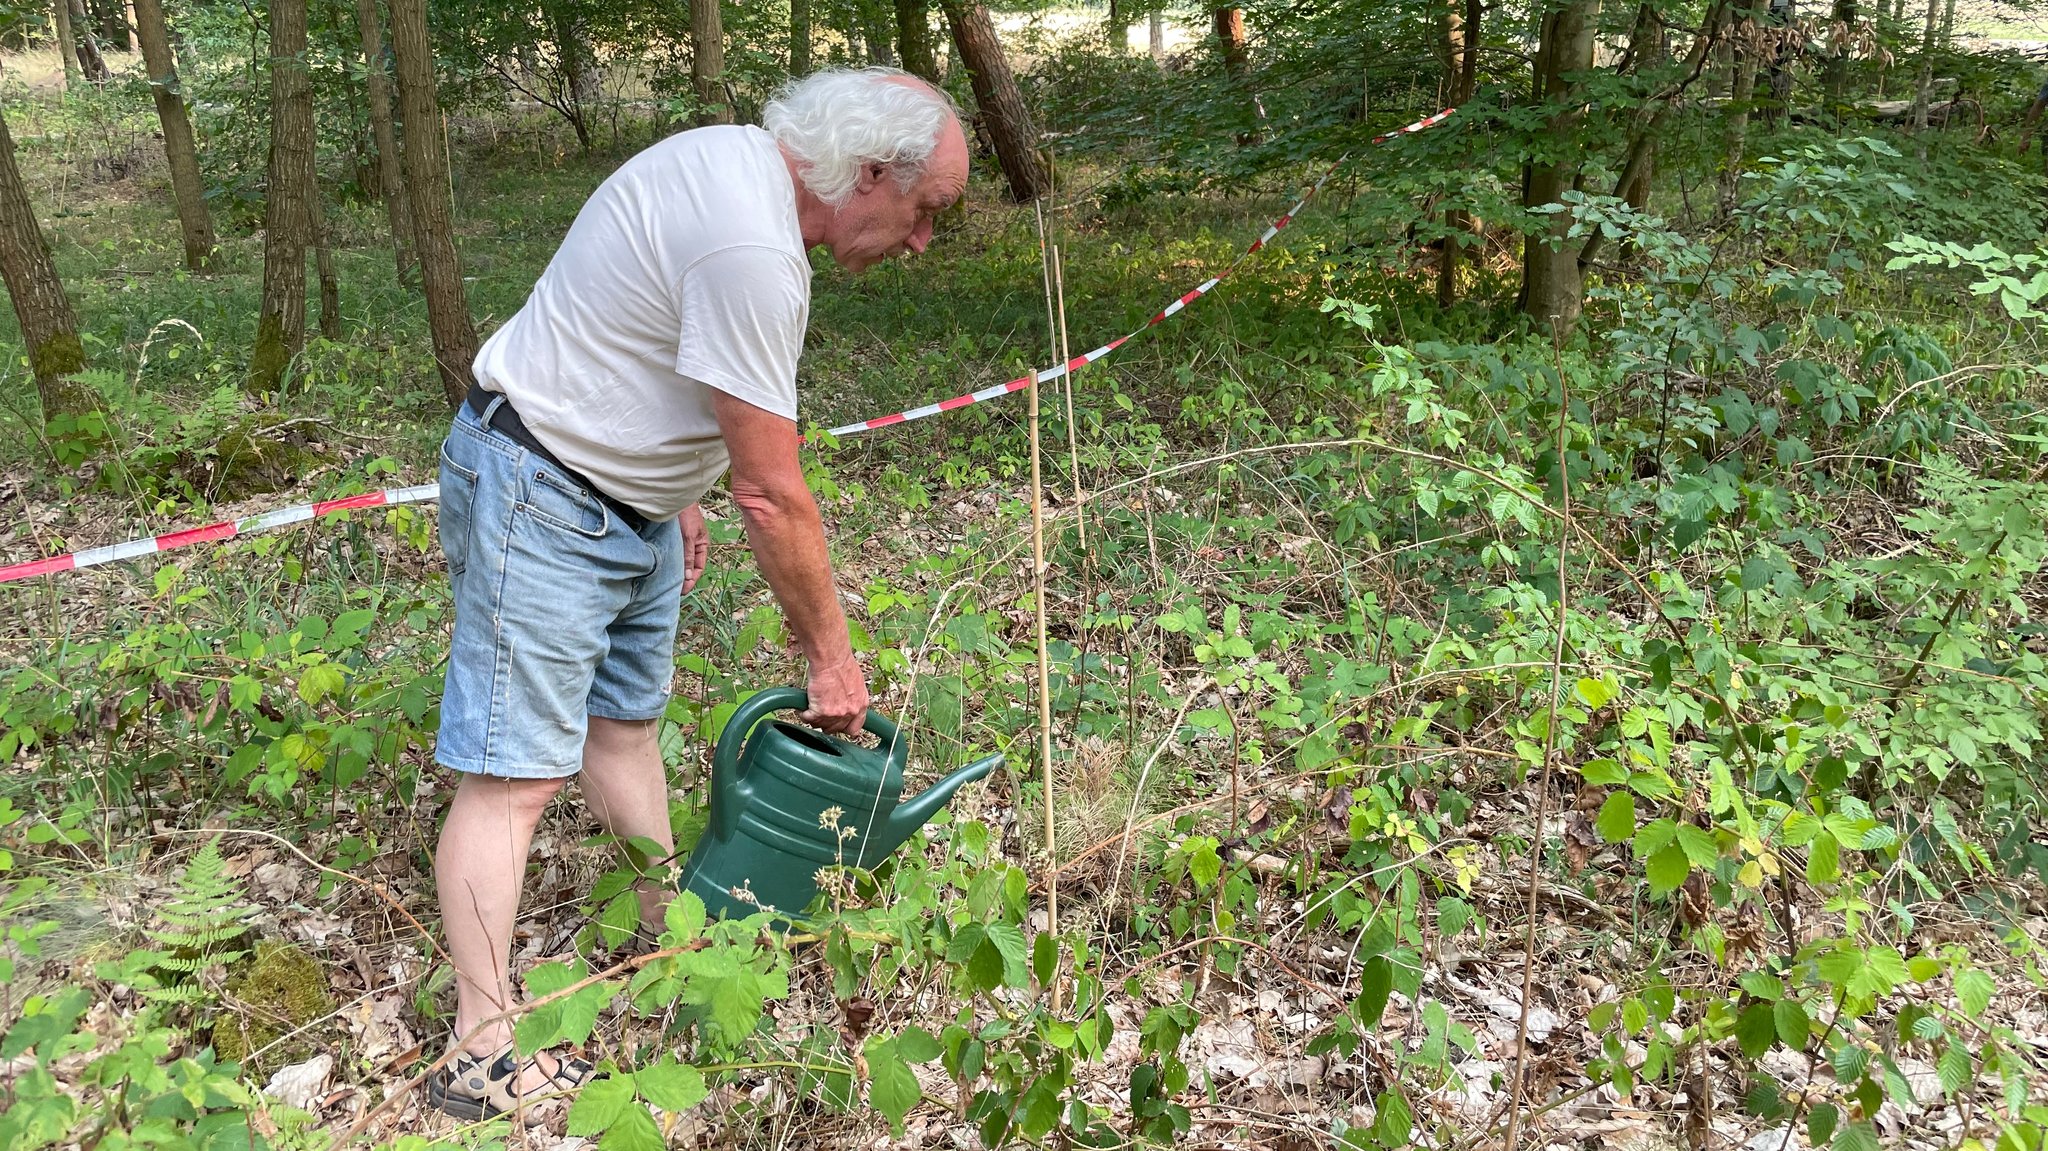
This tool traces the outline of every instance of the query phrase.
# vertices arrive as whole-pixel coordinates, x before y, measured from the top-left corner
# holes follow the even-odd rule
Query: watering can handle
[[[711,780],[713,824],[710,831],[718,839],[728,838],[736,829],[738,816],[746,798],[740,755],[748,735],[758,722],[774,712],[789,710],[801,711],[808,708],[808,694],[804,689],[786,686],[761,690],[742,702],[721,730],[715,750]],[[884,755],[899,761],[907,757],[907,746],[899,739],[897,725],[872,707],[866,713],[864,728],[879,737]]]

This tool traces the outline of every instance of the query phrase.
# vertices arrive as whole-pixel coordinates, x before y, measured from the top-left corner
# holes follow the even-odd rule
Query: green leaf
[[[1809,882],[1817,884],[1833,883],[1840,875],[1840,843],[1833,834],[1822,830],[1815,838],[1810,847],[1806,868],[1806,876]]]
[[[1580,678],[1575,685],[1575,694],[1590,710],[1597,710],[1615,697],[1616,691],[1603,681],[1589,678]]]
[[[1853,1040],[1844,1040],[1830,1055],[1829,1060],[1839,1082],[1852,1085],[1863,1076],[1868,1062],[1868,1051]]]
[[[1356,1002],[1355,1013],[1359,1025],[1369,1029],[1377,1026],[1383,1015],[1391,993],[1393,980],[1392,964],[1385,955],[1377,955],[1368,960],[1363,967],[1361,992]]]
[[[567,1119],[568,1134],[583,1136],[595,1135],[608,1130],[628,1111],[635,1108],[635,1076],[617,1074],[595,1080],[582,1088],[571,1105]]]
[[[1815,1104],[1807,1119],[1807,1131],[1810,1146],[1817,1148],[1826,1144],[1832,1135],[1839,1121],[1839,1112],[1833,1104],[1824,1102]]]
[[[1836,1134],[1831,1146],[1833,1151],[1879,1151],[1880,1143],[1872,1125],[1866,1121],[1858,1121],[1840,1129]]]
[[[680,1113],[694,1107],[706,1097],[709,1090],[702,1074],[696,1067],[677,1062],[673,1057],[664,1056],[660,1061],[636,1073],[635,1078],[640,1095],[655,1106],[669,1113]]]
[[[297,690],[300,697],[307,705],[316,705],[323,699],[338,693],[345,684],[344,674],[339,666],[331,663],[319,663],[307,668],[300,676]]]
[[[646,1109],[635,1104],[626,1110],[604,1132],[598,1143],[600,1151],[667,1151],[660,1133]]]
[[[870,1077],[870,1104],[889,1118],[894,1135],[901,1139],[904,1132],[904,1119],[921,1098],[921,1091],[915,1075],[901,1057],[894,1039],[874,1037],[864,1046]]]
[[[1973,1063],[1970,1055],[1961,1045],[1951,1041],[1937,1060],[1936,1069],[1937,1075],[1947,1095],[1954,1096],[1961,1092],[1972,1080]]]
[[[707,911],[702,899],[693,892],[686,889],[668,904],[665,915],[665,923],[668,938],[663,939],[664,946],[673,946],[700,938],[703,934],[707,919]]]
[[[1049,933],[1041,932],[1032,940],[1032,964],[1033,976],[1040,987],[1049,986],[1057,972],[1059,948],[1057,939]]]
[[[1612,758],[1598,758],[1586,761],[1581,767],[1581,775],[1587,785],[1612,786],[1625,783],[1628,778],[1628,770]]]
[[[1595,821],[1595,829],[1606,843],[1617,843],[1626,841],[1634,834],[1636,825],[1635,801],[1632,792],[1618,791],[1609,795],[1603,804]]]
[[[1675,890],[1683,884],[1691,868],[1685,851],[1673,843],[1661,849],[1647,861],[1646,871],[1653,895],[1663,895]]]
[[[1712,833],[1688,824],[1682,824],[1677,828],[1676,841],[1695,868],[1712,869],[1717,862],[1721,853]]]
[[[1773,1005],[1766,1003],[1753,1003],[1744,1010],[1737,1021],[1736,1033],[1741,1049],[1748,1058],[1756,1059],[1771,1047],[1777,1037]]]
[[[986,934],[982,925],[977,922],[968,922],[958,928],[949,942],[945,958],[949,965],[959,966],[968,963],[985,940]]]
[[[1027,985],[1028,978],[1026,962],[1027,942],[1022,930],[1015,925],[1004,922],[995,922],[985,926],[986,936],[1000,954],[1003,968],[1003,980],[1009,987],[1022,988]]]
[[[1041,1140],[1057,1126],[1060,1116],[1059,1088],[1051,1076],[1044,1076],[1037,1079],[1025,1093],[1020,1103],[1019,1128],[1026,1137],[1034,1142]]]
[[[1954,978],[1955,990],[1960,1005],[1966,1014],[1978,1018],[1982,1018],[1989,1006],[1994,992],[1993,980],[1982,970],[1972,967],[1959,972]]]
[[[1778,1000],[1772,1007],[1777,1036],[1788,1047],[1795,1051],[1803,1051],[1810,1037],[1811,1021],[1804,1006],[1796,1000],[1787,998]]]
[[[1454,896],[1445,896],[1438,901],[1437,906],[1438,928],[1441,935],[1448,938],[1461,934],[1473,919],[1473,910],[1470,904]]]
[[[1413,1114],[1404,1097],[1397,1090],[1389,1090],[1381,1093],[1375,1100],[1375,1118],[1372,1127],[1373,1136],[1384,1146],[1392,1148],[1406,1146],[1413,1133]]]
[[[897,1052],[908,1063],[921,1064],[930,1062],[943,1054],[943,1048],[939,1041],[923,1028],[914,1025],[905,1029],[897,1039]]]

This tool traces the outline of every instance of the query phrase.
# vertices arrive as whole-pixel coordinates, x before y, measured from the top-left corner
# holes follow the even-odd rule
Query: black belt
[[[567,478],[580,485],[636,533],[644,532],[649,523],[647,517],[602,491],[588,479],[562,462],[529,431],[506,398],[490,415],[488,426],[512,440],[550,464]],[[492,400],[501,398],[501,394],[473,386],[468,391],[465,404],[481,421]]]

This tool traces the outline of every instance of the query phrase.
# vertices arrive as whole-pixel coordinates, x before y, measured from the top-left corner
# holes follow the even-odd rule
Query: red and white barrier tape
[[[215,542],[350,510],[438,500],[438,483],[368,493],[270,511],[239,519],[1,567],[0,583],[129,559],[195,544]],[[1022,391],[1035,381],[1043,384],[1110,354],[1128,341],[1173,316],[1210,291],[1268,243],[1300,213],[1345,161],[1341,157],[1288,212],[1279,217],[1228,267],[1164,307],[1132,332],[1059,365],[998,385],[910,409],[830,429],[832,436],[844,437],[923,418]],[[1372,139],[1374,144],[1429,128],[1454,114],[1453,107]]]
[[[0,567],[0,583],[128,559],[200,543],[219,541],[350,510],[437,500],[440,485],[429,484],[372,492],[266,512],[244,518],[62,555]]]
[[[1291,223],[1349,156],[1340,158],[1289,211],[1278,218],[1231,265],[1153,314],[1144,324],[1121,337],[1059,365],[997,385],[914,408],[830,429],[831,436],[843,437],[924,418],[1022,391],[1035,381],[1042,384],[1056,380],[1067,373],[1105,357],[1130,340],[1182,311],[1185,307],[1209,292]],[[1431,127],[1452,115],[1456,108],[1450,108],[1373,139],[1373,145]]]

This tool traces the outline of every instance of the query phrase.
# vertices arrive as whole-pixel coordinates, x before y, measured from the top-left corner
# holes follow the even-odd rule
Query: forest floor
[[[1124,728],[1083,729],[1078,699],[1057,728],[1062,931],[1081,932],[1101,951],[1116,1038],[1076,1074],[1086,1097],[1114,1114],[1150,1008],[1190,1002],[1199,1011],[1185,1048],[1194,1078],[1190,1146],[1298,1149],[1331,1144],[1333,1126],[1367,1126],[1376,1089],[1398,1063],[1418,1097],[1418,1122],[1455,1137],[1432,1145],[1487,1146],[1505,1123],[1528,983],[1525,1147],[1790,1151],[1808,1146],[1803,1124],[1744,1111],[1760,1077],[1823,1099],[1838,1088],[1826,1060],[1777,1050],[1751,1065],[1729,1041],[1697,1045],[1688,1069],[1626,1095],[1590,1074],[1608,1031],[1588,1022],[1598,1006],[1632,995],[1653,977],[1682,992],[1722,980],[1728,964],[1662,911],[1649,913],[1625,849],[1595,841],[1539,867],[1533,981],[1524,973],[1531,844],[1546,806],[1546,839],[1591,840],[1587,790],[1560,778],[1547,797],[1511,771],[1517,738],[1504,723],[1480,722],[1473,740],[1388,752],[1471,799],[1455,818],[1395,853],[1419,877],[1418,992],[1397,992],[1376,1037],[1351,1053],[1307,1051],[1359,991],[1358,933],[1319,920],[1295,862],[1336,864],[1356,836],[1350,792],[1294,769],[1240,757],[1233,739],[1178,739],[1173,700],[1228,707],[1187,652],[1161,660]],[[40,841],[10,836],[15,868],[60,881],[37,897],[33,915],[58,923],[31,981],[87,978],[95,961],[115,960],[178,889],[177,875],[214,832],[263,938],[299,945],[318,961],[319,1008],[247,1061],[274,1094],[313,1113],[325,1131],[352,1129],[447,1041],[449,970],[437,959],[430,860],[448,783],[422,730],[358,785],[255,808],[197,742],[162,736],[173,758],[134,794],[92,765],[147,755],[180,704],[129,716],[113,701],[107,722],[70,747],[45,745],[0,766],[0,798],[61,827]],[[44,223],[112,390],[166,398],[166,408],[139,401],[117,415],[130,450],[63,468],[33,431],[32,394],[17,371],[0,381],[0,563],[236,516],[335,493],[434,480],[434,448],[447,419],[427,354],[419,300],[391,284],[375,210],[356,204],[335,213],[345,336],[314,342],[283,410],[303,420],[304,468],[265,491],[236,490],[205,463],[205,442],[234,422],[207,406],[237,381],[261,278],[258,238],[227,220],[221,271],[187,278],[176,269],[161,171],[143,160],[110,181],[96,148],[58,125],[25,133],[37,203],[62,203]],[[0,588],[0,662],[43,666],[59,645],[129,640],[187,617],[275,635],[307,615],[396,605],[411,613],[379,652],[424,652],[424,675],[448,610],[431,538],[381,513]],[[1008,633],[989,642],[991,681],[1028,698],[1030,596],[1020,397],[935,424],[886,429],[824,458],[833,486],[824,500],[841,591],[856,614],[886,615],[889,596],[942,600],[961,581]],[[1044,293],[1030,216],[982,186],[925,258],[857,280],[819,273],[805,373],[806,418],[830,424],[1008,379],[1044,359]],[[1062,423],[1047,465],[1057,522],[1056,632],[1071,650],[1098,641],[1111,668],[1135,666],[1113,631],[1082,622],[1098,609],[1157,613],[1167,584],[1202,589],[1281,557],[1330,550],[1331,563],[1284,588],[1288,610],[1342,598],[1349,580],[1424,621],[1445,619],[1444,588],[1407,576],[1382,554],[1343,558],[1315,517],[1253,507],[1264,496],[1192,469],[1184,479],[1105,451],[1083,451],[1095,522],[1127,564],[1097,569],[1065,533],[1073,519]],[[1165,205],[1112,217],[1079,206],[1062,219],[1075,352],[1114,335],[1214,272],[1287,202],[1285,195]],[[605,171],[523,127],[456,137],[456,182],[472,308],[488,330],[516,308],[579,204]],[[1322,287],[1281,252],[1077,384],[1076,403],[1112,423],[1178,413],[1185,387],[1273,351],[1274,315],[1314,312]],[[772,601],[752,578],[730,508],[713,499],[720,576],[686,608],[681,650],[718,666],[677,682],[690,706],[664,728],[675,802],[684,823],[700,817],[708,694],[793,680],[802,672],[762,620]],[[2048,895],[2033,881],[1981,875],[1943,899],[1879,887],[1912,915],[1907,951],[1956,944],[1998,980],[1987,1019],[2048,1060],[2048,1000],[2036,979],[2039,943],[2048,939]],[[903,1137],[875,1115],[831,1113],[773,1072],[736,1074],[668,1132],[672,1146],[965,1147],[953,1083],[935,1071]],[[600,965],[616,957],[591,941],[588,891],[613,868],[579,803],[561,803],[542,825],[514,949],[516,968],[583,950]],[[1242,845],[1233,862],[1256,890],[1235,928],[1145,926],[1194,891],[1138,880],[1196,828]],[[1901,1052],[1906,1092],[1866,1118],[1900,1147],[1954,1147],[1965,1132],[1982,1133],[1969,1097],[1945,1098],[1931,1061]],[[1014,769],[966,790],[953,820],[987,825],[1000,854],[1036,874],[1040,792]],[[829,970],[801,953],[787,1000],[772,1005],[778,1043],[842,1024]],[[951,1023],[956,1002],[919,974],[875,988],[877,1032]],[[952,737],[969,754],[1000,745],[1031,761],[1029,732],[1005,727],[1025,712],[964,691]],[[1461,671],[1410,673],[1398,661],[1363,704],[1389,718],[1466,694]],[[600,1057],[661,1041],[662,1020],[606,1008],[590,1049]],[[447,1137],[460,1125],[425,1112],[416,1096],[377,1116],[368,1130]],[[188,479],[151,495],[88,481],[143,459]],[[1839,926],[1844,910],[1798,884],[1794,945]],[[916,673],[886,676],[876,705],[897,715],[923,711]],[[1153,515],[1227,524],[1234,529],[1161,542]],[[1154,456],[1163,470],[1236,445],[1176,442]],[[572,1151],[558,1119],[512,1144]],[[1283,809],[1299,816],[1283,838],[1258,839]],[[227,989],[226,1014],[262,1015]],[[1097,672],[1112,702],[1124,692],[1117,674]],[[1219,941],[1257,937],[1219,963]]]

